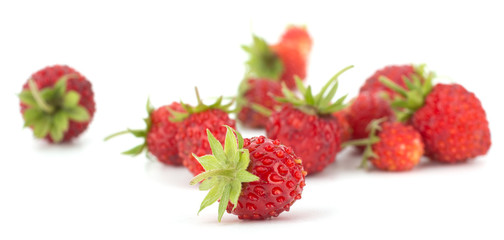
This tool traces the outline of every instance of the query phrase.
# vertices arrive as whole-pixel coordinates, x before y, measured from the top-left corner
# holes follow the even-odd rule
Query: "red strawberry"
[[[303,80],[306,76],[306,69],[308,56],[311,49],[312,42],[305,28],[303,31],[294,27],[290,27],[279,43],[270,46],[265,40],[253,35],[253,44],[250,46],[243,46],[243,49],[251,56],[247,62],[248,68],[248,73],[245,79],[254,78],[268,79],[272,80],[285,82],[290,89],[295,88],[295,84],[294,77],[297,76]]]
[[[146,125],[146,129],[134,130],[129,129],[125,131],[119,132],[110,136],[105,139],[106,140],[119,135],[130,133],[137,137],[143,138],[145,142],[127,151],[123,152],[123,154],[131,155],[135,156],[143,152],[145,148],[147,148],[147,152],[156,157],[157,160],[168,165],[182,165],[182,161],[178,154],[177,142],[176,142],[175,137],[180,123],[169,121],[172,116],[171,111],[176,111],[183,112],[184,110],[180,104],[176,102],[154,109],[151,105],[149,100],[147,103],[147,109],[148,117],[144,119]]]
[[[342,143],[350,140],[352,136],[353,131],[348,120],[348,111],[345,109],[333,113],[333,115],[338,124],[340,128],[340,138]]]
[[[23,89],[19,96],[21,101],[21,112],[25,121],[25,126],[29,126],[33,129],[35,137],[40,138],[44,138],[51,142],[68,142],[79,135],[86,130],[93,117],[95,110],[94,94],[91,87],[91,83],[83,76],[73,69],[67,66],[55,65],[56,66],[47,67],[33,74],[29,80],[24,84]]]
[[[353,143],[361,144],[366,146],[363,159],[362,166],[366,168],[368,159],[378,170],[391,171],[406,171],[410,170],[418,164],[424,152],[424,146],[420,134],[411,126],[396,122],[383,122],[384,118],[375,120],[370,123],[370,133],[369,138],[354,141]],[[352,142],[348,142],[347,144],[352,144]]]
[[[291,25],[293,26],[289,26],[281,38],[280,43],[285,44],[292,44],[297,45],[297,47],[305,58],[306,59],[310,52],[313,44],[313,42],[308,32],[307,31],[306,27],[302,26],[297,26]]]
[[[238,141],[231,127],[227,127],[227,131],[224,148],[214,136],[207,130],[209,144],[212,148],[212,155],[197,157],[198,161],[204,166],[205,171],[192,179],[191,184],[201,183],[200,190],[210,190],[200,207],[200,211],[220,199],[218,218],[220,222],[225,210],[236,215],[241,219],[261,220],[276,217],[284,211],[289,211],[294,202],[300,199],[305,183],[305,174],[300,159],[294,154],[291,148],[281,145],[279,141],[268,139],[263,136],[244,139],[237,132]]]
[[[353,130],[352,139],[358,139],[367,138],[369,135],[369,131],[367,127],[372,120],[381,118],[386,117],[391,120],[395,119],[394,118],[394,112],[391,107],[389,102],[382,98],[378,92],[373,92],[368,91],[364,92],[361,92],[351,103],[347,109],[347,118],[349,124]]]
[[[194,107],[182,103],[182,107],[186,110],[182,113],[173,111],[174,116],[172,120],[180,123],[178,131],[176,135],[177,146],[179,151],[179,155],[182,160],[182,164],[192,173],[196,175],[204,171],[203,167],[201,165],[192,155],[193,153],[200,156],[211,153],[211,146],[209,146],[207,139],[207,129],[213,132],[218,140],[224,142],[226,131],[225,125],[235,128],[235,120],[230,119],[228,114],[230,113],[229,107],[234,103],[232,102],[226,105],[222,105],[222,96],[213,105],[204,105],[196,88],[196,93],[198,101],[198,105]]]
[[[332,114],[342,108],[342,104],[346,96],[331,104],[331,101],[335,94],[338,86],[337,77],[352,66],[341,71],[328,81],[319,94],[313,96],[310,86],[306,89],[298,78],[297,81],[298,88],[303,96],[302,100],[284,86],[283,90],[285,97],[277,100],[286,103],[281,110],[274,112],[269,119],[266,129],[267,137],[274,139],[278,139],[287,146],[291,146],[299,157],[303,158],[303,165],[306,171],[310,174],[322,171],[326,167],[331,163],[335,161],[336,155],[340,150],[340,146],[341,142],[340,135],[341,128],[335,118]],[[326,91],[330,86],[331,88],[326,95]]]
[[[238,118],[245,126],[253,128],[264,128],[269,117],[258,109],[264,108],[263,111],[272,111],[278,103],[274,98],[274,96],[282,96],[281,85],[278,81],[273,81],[265,79],[256,79],[252,78],[242,82],[237,100],[240,110],[238,114]]]
[[[417,66],[411,65],[395,65],[387,66],[382,69],[377,70],[372,76],[368,78],[364,84],[360,89],[361,93],[366,91],[377,92],[383,91],[388,92],[389,96],[394,97],[398,95],[392,90],[388,88],[378,80],[382,77],[386,77],[395,83],[403,87],[406,87],[404,80],[404,78],[412,79],[416,78],[419,80],[423,81],[422,73],[423,71],[424,65]]]
[[[293,89],[296,87],[295,80],[296,76],[303,80],[307,77],[306,76],[307,60],[305,56],[305,53],[300,50],[298,45],[291,44],[287,43],[279,43],[270,47],[278,57],[283,64],[283,69],[282,74],[280,78],[283,83],[284,81],[289,89]]]
[[[386,79],[382,79],[382,82],[402,95],[405,99],[398,99],[393,104],[401,110],[400,119],[404,121],[410,121],[413,127],[419,131],[424,141],[426,155],[433,160],[446,163],[464,162],[472,158],[486,154],[491,145],[490,131],[488,125],[485,112],[479,100],[473,93],[468,91],[462,86],[458,84],[438,84],[432,87],[432,74],[427,78],[423,84],[418,82],[414,83],[408,83],[409,88],[405,89],[398,85]]]

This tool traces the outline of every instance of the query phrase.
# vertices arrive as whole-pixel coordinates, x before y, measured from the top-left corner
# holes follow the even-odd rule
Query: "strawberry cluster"
[[[197,104],[193,106],[180,101],[154,108],[148,100],[144,129],[129,129],[111,135],[105,139],[128,133],[143,139],[142,143],[124,152],[129,155],[144,153],[166,165],[183,166],[194,176],[190,183],[199,185],[200,190],[210,190],[200,206],[200,211],[219,200],[218,217],[219,222],[226,211],[243,219],[261,220],[279,216],[282,212],[289,211],[292,205],[301,198],[306,176],[321,172],[336,161],[338,153],[346,146],[357,146],[363,157],[361,166],[366,167],[369,162],[380,171],[409,171],[418,165],[423,156],[433,161],[448,163],[464,162],[486,154],[491,145],[490,131],[485,111],[476,95],[458,84],[434,84],[435,73],[426,71],[423,65],[394,65],[378,70],[364,82],[358,95],[345,105],[346,95],[336,98],[340,75],[354,66],[346,67],[330,78],[318,93],[314,93],[311,86],[305,84],[308,58],[312,47],[312,40],[305,27],[289,26],[276,44],[269,44],[259,36],[253,36],[253,44],[242,47],[249,55],[246,74],[239,86],[237,97],[225,104],[222,96],[210,104],[203,103],[196,88]],[[95,111],[94,95],[89,80],[68,66],[57,65],[42,69],[31,76],[19,94],[21,111],[27,127],[32,128],[35,136],[53,143],[68,142],[80,135],[89,126]],[[265,129],[266,136],[243,138],[236,128],[236,122],[231,113],[235,114],[244,127]]]

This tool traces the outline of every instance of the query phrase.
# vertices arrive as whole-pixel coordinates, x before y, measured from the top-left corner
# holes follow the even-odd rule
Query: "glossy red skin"
[[[274,96],[282,96],[281,85],[278,81],[276,81],[265,79],[248,79],[248,90],[244,93],[243,97],[247,104],[258,104],[268,109],[273,110],[278,103],[274,98]],[[238,114],[238,118],[244,126],[251,128],[265,128],[268,118],[268,117],[256,111],[248,106],[243,106]]]
[[[312,46],[313,42],[309,34],[306,29],[307,28],[296,26],[289,26],[281,38],[280,43],[284,44],[289,43],[295,44],[301,52],[304,58],[307,59],[308,56],[311,51]]]
[[[77,122],[70,120],[68,129],[64,134],[61,143],[70,142],[72,139],[77,137],[85,131],[92,120],[95,112],[95,106],[94,95],[91,83],[81,74],[72,68],[64,65],[53,65],[40,70],[32,75],[31,77],[40,90],[47,87],[53,87],[56,82],[63,76],[69,74],[75,74],[79,77],[72,77],[67,80],[67,91],[74,90],[80,94],[80,98],[79,105],[80,105],[87,109],[90,116],[89,122]],[[23,115],[28,106],[20,102],[21,112]],[[52,143],[53,141],[49,134],[44,138]],[[23,86],[23,90],[29,89],[27,81]]]
[[[294,151],[303,161],[303,167],[310,175],[321,171],[336,159],[336,155],[340,150],[341,141],[340,137],[340,129],[333,115],[322,116],[309,115],[289,105],[285,105],[282,109],[273,113],[270,118],[267,125],[266,130],[268,138],[280,140],[284,145],[292,147]]]
[[[348,113],[346,109],[345,110],[341,110],[332,114],[337,122],[339,127],[340,127],[340,137],[341,143],[351,140],[352,135],[353,131],[347,119],[347,117]]]
[[[385,91],[387,93],[392,97],[399,96],[396,92],[387,87],[379,81],[380,76],[385,76],[395,83],[405,88],[406,88],[403,78],[403,76],[408,77],[411,81],[411,76],[416,73],[413,65],[390,65],[392,66],[387,66],[382,69],[377,70],[373,75],[366,80],[364,84],[360,89],[361,93],[366,91],[377,92]]]
[[[368,138],[369,134],[367,127],[372,120],[387,117],[388,121],[392,121],[395,119],[395,115],[390,105],[386,100],[381,97],[379,93],[375,92],[362,92],[353,100],[351,104],[347,109],[347,119],[353,131],[352,139],[359,139]]]
[[[468,91],[462,86],[458,84],[437,84],[426,98],[424,106],[415,112],[411,120],[413,126],[419,131],[422,136],[425,146],[426,155],[435,161],[447,163],[465,162],[469,159],[486,154],[491,145],[491,137],[485,112],[479,100],[473,93]]]
[[[173,122],[169,120],[172,115],[168,109],[169,108],[178,112],[183,112],[185,111],[179,103],[175,102],[171,104],[160,107],[151,113],[151,128],[147,135],[147,145],[148,151],[162,163],[169,165],[173,165],[177,166],[182,165],[182,159],[179,157],[176,136],[180,123],[178,122]]]
[[[297,76],[302,80],[306,79],[307,58],[301,50],[298,45],[288,43],[284,44],[280,43],[279,44],[271,46],[272,50],[277,54],[281,61],[283,65],[283,71],[280,80],[286,83],[287,87],[291,89],[295,89],[296,87],[294,77]]]
[[[182,164],[192,173],[196,175],[204,171],[203,167],[201,165],[192,155],[193,152],[197,157],[213,153],[209,145],[206,130],[209,129],[217,140],[224,144],[225,137],[227,129],[224,125],[229,126],[234,129],[236,128],[235,120],[230,119],[227,112],[217,109],[213,109],[192,114],[190,116],[182,121],[176,135],[177,146],[179,151],[179,155],[182,160]]]
[[[248,171],[259,177],[258,181],[242,184],[242,190],[236,208],[232,211],[234,204],[228,203],[227,212],[237,215],[241,219],[261,220],[276,217],[284,211],[288,211],[295,201],[301,199],[302,190],[305,185],[305,173],[301,161],[293,152],[292,149],[283,145],[277,140],[272,140],[262,136],[249,139],[244,139],[244,148],[249,150],[250,156],[250,162]]]
[[[375,168],[386,171],[408,171],[415,167],[419,162],[424,152],[424,146],[420,135],[412,126],[403,124],[398,122],[385,122],[381,124],[381,129],[377,135],[380,140],[379,142],[372,145],[372,150],[377,156],[377,158],[371,157],[368,159],[371,161]]]

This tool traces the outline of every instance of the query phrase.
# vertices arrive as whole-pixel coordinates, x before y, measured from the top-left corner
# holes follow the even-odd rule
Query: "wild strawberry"
[[[344,109],[333,113],[333,115],[340,128],[340,138],[342,143],[350,140],[352,136],[353,131],[348,120],[348,110]]]
[[[391,107],[389,102],[382,97],[378,92],[365,91],[360,93],[350,104],[347,108],[347,116],[348,122],[351,127],[353,131],[352,135],[352,139],[360,139],[365,138],[370,135],[367,127],[370,123],[373,120],[385,117],[390,120],[394,120],[394,112]]]
[[[202,102],[196,88],[196,93],[198,102],[197,106],[193,107],[187,104],[181,103],[181,104],[185,111],[183,112],[172,111],[173,116],[171,120],[180,123],[177,133],[175,137],[179,151],[179,155],[182,160],[182,164],[192,173],[196,175],[204,171],[204,170],[200,163],[193,157],[193,153],[200,156],[211,153],[211,145],[210,147],[207,140],[207,129],[213,132],[218,140],[224,142],[226,131],[225,125],[235,128],[235,120],[229,119],[230,108],[233,103],[233,101],[226,105],[222,105],[223,98],[221,97],[214,103],[211,105],[206,105]]]
[[[398,95],[394,91],[390,89],[380,82],[380,77],[385,77],[389,79],[395,83],[403,87],[406,87],[404,80],[405,79],[423,81],[422,73],[424,72],[424,65],[415,66],[410,64],[408,65],[393,65],[387,66],[382,69],[377,70],[372,76],[368,78],[364,84],[360,89],[360,93],[367,91],[375,92],[379,92],[383,91],[387,93],[390,97],[394,97]]]
[[[191,184],[201,183],[200,190],[210,190],[200,206],[200,211],[220,199],[218,211],[218,219],[220,223],[225,210],[229,213],[235,214],[241,219],[261,220],[276,217],[284,211],[288,211],[295,201],[300,199],[305,183],[305,174],[300,159],[293,153],[292,149],[283,145],[277,140],[268,139],[263,136],[244,139],[237,132],[238,140],[235,136],[231,127],[227,126],[224,149],[218,140],[207,129],[208,141],[212,149],[212,154],[198,157],[194,155],[206,170],[192,179]]]
[[[252,78],[245,81],[244,80],[240,86],[237,103],[240,110],[237,116],[240,121],[247,127],[254,128],[264,128],[266,124],[268,117],[263,111],[272,111],[278,103],[274,98],[276,96],[282,96],[281,86],[280,82],[264,79],[256,79]]]
[[[44,138],[51,142],[68,142],[79,135],[86,130],[93,117],[95,110],[94,94],[91,87],[91,83],[83,76],[78,72],[68,66],[54,65],[56,66],[47,67],[33,74],[29,80],[23,85],[23,91],[19,94],[20,100],[21,112],[25,121],[25,127],[29,127],[33,129],[35,137],[40,138]]]
[[[433,160],[446,163],[464,162],[472,158],[486,154],[491,145],[490,131],[488,125],[485,112],[479,100],[473,93],[468,91],[462,86],[458,84],[437,84],[432,88],[432,80],[433,74],[430,74],[423,84],[419,82],[407,82],[408,90],[385,78],[380,79],[383,83],[401,95],[404,99],[398,99],[393,102],[393,106],[397,107],[399,112],[399,119],[405,121],[409,121],[415,129],[419,130],[424,142],[426,155]]]
[[[367,167],[367,160],[371,161],[375,168],[386,171],[408,171],[415,167],[419,162],[424,152],[424,148],[420,134],[411,126],[396,122],[384,122],[385,118],[374,120],[370,123],[370,133],[368,138],[348,142],[344,145],[352,144],[359,145],[365,145],[362,167]]]
[[[299,157],[303,160],[303,165],[306,171],[310,174],[322,171],[326,166],[335,161],[336,155],[340,150],[340,146],[341,142],[340,135],[341,128],[335,118],[332,114],[337,111],[343,108],[343,102],[346,96],[341,98],[334,103],[330,103],[336,92],[338,84],[337,77],[352,66],[344,69],[331,78],[317,95],[313,96],[310,85],[306,88],[299,79],[296,79],[297,86],[303,97],[299,98],[284,85],[283,92],[285,97],[276,99],[286,104],[280,110],[273,112],[269,119],[266,129],[267,136],[272,139],[278,139],[287,146],[291,146]],[[325,93],[330,86],[331,88],[327,94]]]
[[[172,116],[171,111],[176,111],[183,112],[184,110],[180,104],[176,102],[154,109],[148,100],[147,105],[147,109],[148,117],[143,120],[147,124],[145,129],[134,130],[128,129],[124,131],[113,134],[104,139],[106,140],[119,135],[130,133],[137,137],[143,138],[145,142],[127,151],[123,152],[123,154],[136,156],[141,153],[147,148],[147,153],[149,153],[162,163],[169,165],[183,165],[178,153],[177,143],[175,137],[180,123],[169,121]]]
[[[289,89],[293,89],[296,87],[295,80],[296,76],[303,80],[306,78],[307,64],[307,59],[304,53],[300,50],[298,45],[281,43],[271,46],[271,48],[273,51],[279,58],[283,64],[283,69],[282,74],[280,78],[283,83],[284,81]]]
[[[306,60],[311,50],[313,42],[308,32],[307,31],[306,27],[302,26],[298,26],[290,25],[282,36],[280,42],[282,44],[291,44],[296,45]]]
[[[306,69],[308,56],[311,49],[311,40],[305,28],[304,34],[293,33],[300,30],[293,30],[297,27],[291,27],[287,29],[286,34],[279,43],[270,45],[263,39],[253,35],[253,44],[250,46],[245,46],[241,47],[251,56],[247,62],[248,68],[248,73],[245,79],[254,78],[268,79],[278,81],[285,82],[289,88],[293,89],[296,85],[294,79],[295,75],[303,80],[306,76]]]

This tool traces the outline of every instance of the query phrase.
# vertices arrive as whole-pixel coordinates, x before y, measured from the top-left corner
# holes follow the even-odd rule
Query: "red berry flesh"
[[[232,211],[234,204],[228,203],[227,212],[237,215],[240,219],[261,220],[276,217],[284,211],[288,211],[295,201],[300,199],[303,188],[305,185],[305,173],[300,159],[293,153],[292,149],[283,145],[277,140],[272,140],[262,136],[249,139],[244,139],[244,148],[249,150],[250,156],[250,163],[247,170],[251,173],[259,177],[258,181],[242,184],[242,191],[239,197],[236,208]]]
[[[340,138],[340,128],[336,120],[332,115],[320,116],[307,114],[289,105],[286,105],[279,111],[274,112],[270,118],[266,128],[267,136],[273,139],[277,139],[284,144],[293,148],[294,152],[303,160],[303,168],[310,174],[316,173],[321,171],[336,159],[336,155],[340,150],[341,139]]]
[[[491,145],[491,139],[486,114],[479,100],[473,93],[468,91],[462,86],[458,84],[437,84],[427,96],[424,105],[415,112],[411,120],[412,124],[420,133],[424,141],[426,154],[431,160],[447,163],[465,162],[469,159],[486,154]]]
[[[182,160],[178,154],[178,150],[176,136],[180,123],[168,120],[173,116],[168,109],[169,108],[174,111],[181,112],[185,111],[179,103],[174,102],[171,104],[160,107],[151,113],[151,128],[147,135],[147,147],[149,152],[161,162],[168,165],[182,165]]]
[[[182,164],[192,173],[196,175],[204,171],[203,167],[201,165],[192,155],[193,153],[199,156],[201,156],[213,153],[212,152],[207,139],[207,129],[213,133],[215,137],[219,142],[224,143],[226,133],[226,129],[225,125],[236,128],[235,120],[230,119],[227,112],[219,109],[212,109],[201,112],[192,114],[181,122],[176,137],[177,144],[180,158],[182,159]]]

